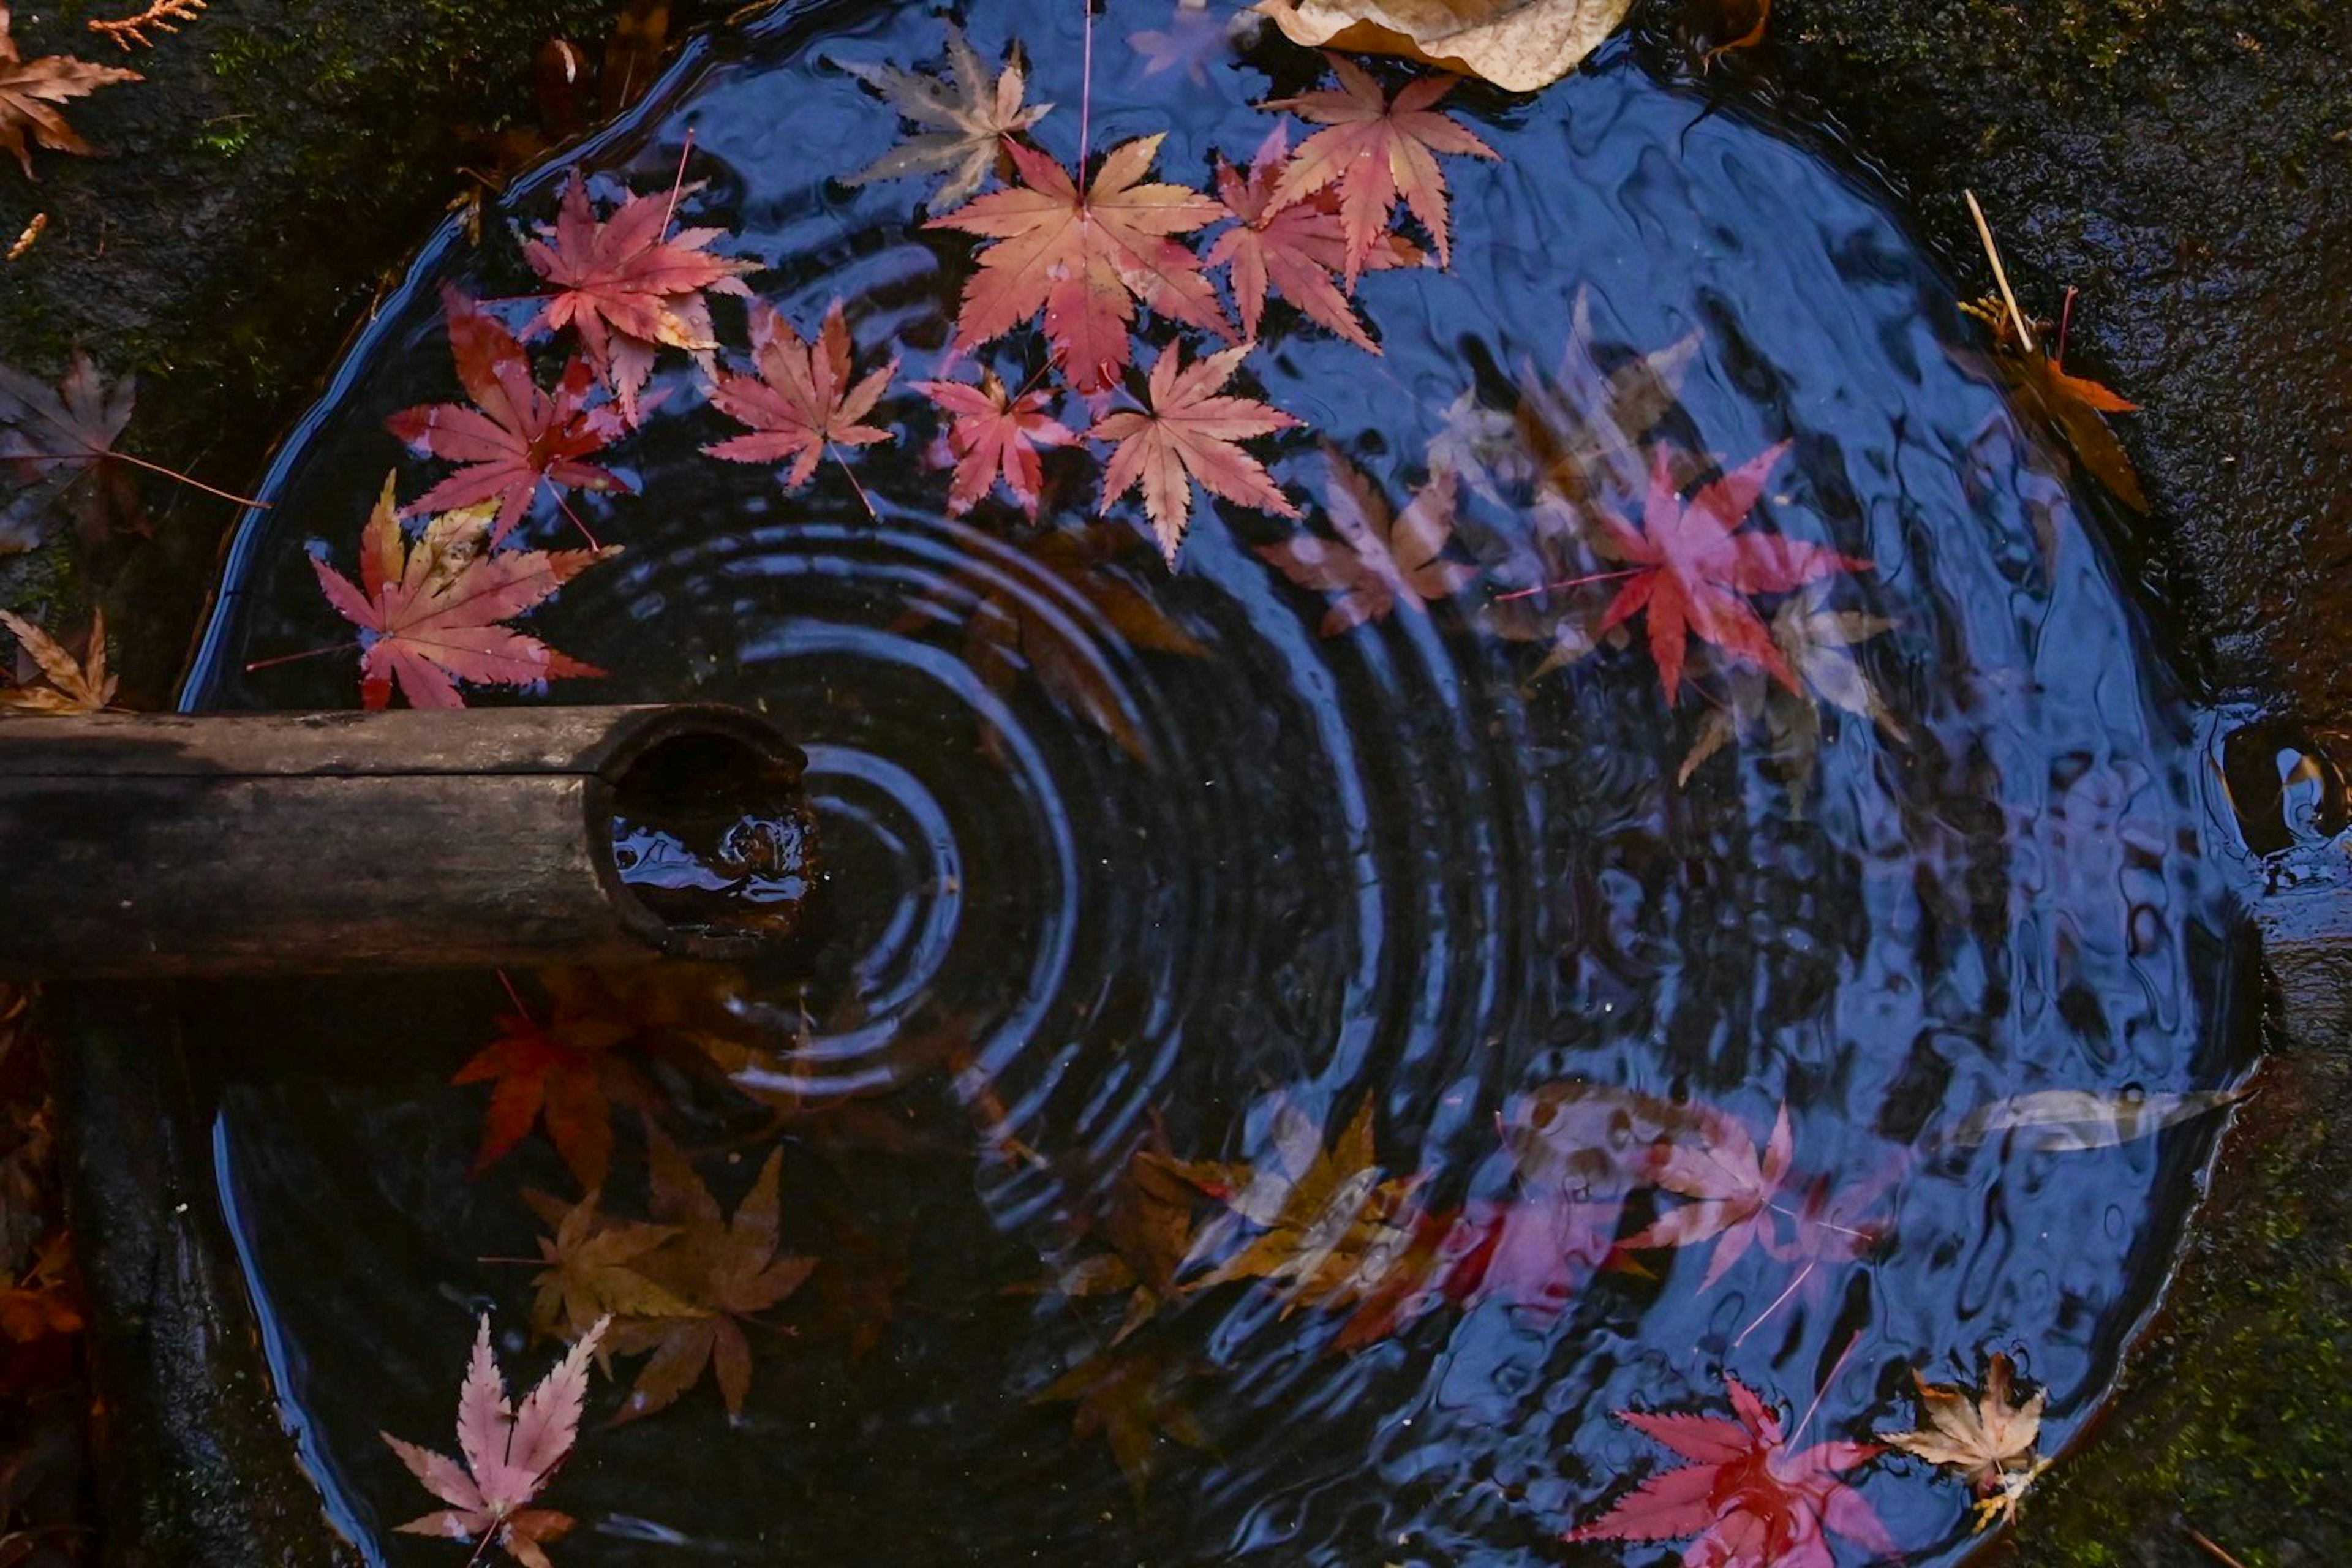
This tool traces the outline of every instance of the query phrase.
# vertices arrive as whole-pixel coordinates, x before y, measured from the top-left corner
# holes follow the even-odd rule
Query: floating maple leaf
[[[414,708],[464,706],[456,681],[521,687],[547,679],[604,673],[501,623],[540,603],[584,568],[620,552],[617,546],[568,552],[485,549],[484,535],[495,536],[487,504],[436,518],[411,551],[401,524],[390,475],[362,535],[361,584],[356,586],[316,556],[310,561],[323,592],[336,610],[363,631],[362,694],[366,709],[386,708],[395,684]]]
[[[1600,519],[1612,553],[1632,566],[1601,621],[1602,632],[1646,612],[1649,646],[1670,702],[1677,700],[1685,667],[1686,637],[1696,635],[1735,660],[1761,667],[1792,690],[1799,689],[1797,676],[1749,601],[1750,595],[1790,590],[1837,573],[1869,569],[1870,562],[1771,533],[1738,531],[1761,496],[1766,478],[1787,448],[1780,445],[1699,490],[1686,505],[1681,499],[1667,453],[1656,453],[1643,526],[1638,531],[1610,513]]]
[[[489,542],[502,541],[530,507],[542,485],[604,492],[623,488],[615,475],[581,460],[608,445],[624,428],[613,407],[587,405],[598,374],[585,357],[573,359],[551,394],[539,387],[523,347],[514,335],[455,287],[445,289],[446,317],[457,375],[474,406],[448,404],[419,405],[395,414],[386,423],[392,434],[417,449],[462,465],[408,507],[411,515],[454,510],[496,500],[499,505]]]
[[[1619,1411],[1618,1417],[1690,1463],[1648,1480],[1622,1498],[1603,1517],[1566,1533],[1570,1542],[1606,1540],[1654,1542],[1696,1534],[1699,1538],[1684,1554],[1685,1568],[1834,1568],[1829,1536],[1851,1539],[1878,1557],[1898,1554],[1883,1524],[1860,1493],[1836,1478],[1884,1451],[1878,1445],[1831,1441],[1791,1454],[1779,1418],[1737,1378],[1725,1376],[1737,1418]]]
[[[1400,56],[1482,78],[1514,92],[1533,92],[1563,77],[1601,42],[1631,9],[1630,0],[1258,0],[1254,9],[1269,16],[1296,43]]]
[[[746,463],[793,462],[783,481],[787,489],[797,489],[808,482],[820,460],[836,446],[865,446],[892,439],[889,431],[862,422],[885,393],[898,366],[896,360],[854,382],[853,349],[841,303],[833,303],[815,342],[804,341],[790,323],[766,305],[754,305],[750,317],[755,374],[719,374],[709,395],[713,405],[753,431],[704,448],[708,455]]]
[[[1101,1434],[1127,1480],[1138,1510],[1143,1506],[1146,1488],[1160,1461],[1163,1436],[1203,1452],[1213,1447],[1184,1396],[1183,1386],[1194,1371],[1156,1348],[1105,1350],[1078,1363],[1032,1398],[1034,1404],[1076,1402],[1073,1429],[1080,1438]]]
[[[2095,381],[2069,374],[2047,353],[2018,348],[1984,355],[1964,348],[1948,351],[1954,362],[1973,374],[2005,384],[2023,406],[2055,426],[2080,463],[2136,512],[2147,513],[2149,503],[2130,458],[2106,422],[2106,416],[2138,412],[2138,405]]]
[[[1017,48],[1011,52],[1003,69],[993,77],[961,30],[950,25],[946,35],[950,61],[946,79],[887,67],[847,63],[845,68],[880,93],[905,119],[932,129],[910,137],[845,183],[856,186],[877,180],[944,171],[950,176],[930,199],[942,206],[971,196],[996,169],[1013,137],[1034,127],[1053,107],[1049,102],[1024,106],[1025,72]]]
[[[539,1237],[541,1271],[534,1276],[533,1327],[540,1332],[573,1337],[611,1317],[635,1318],[695,1317],[704,1310],[667,1289],[646,1273],[649,1257],[680,1233],[677,1226],[614,1221],[599,1213],[600,1194],[593,1189],[572,1205],[537,1190],[526,1190],[525,1200],[554,1235]]]
[[[1305,142],[1274,189],[1272,200],[1278,206],[1298,202],[1328,186],[1337,187],[1345,243],[1342,274],[1350,291],[1380,246],[1399,195],[1429,232],[1441,266],[1450,265],[1447,186],[1434,154],[1501,156],[1465,126],[1432,108],[1450,91],[1457,78],[1432,77],[1410,82],[1391,100],[1369,73],[1339,55],[1326,55],[1342,86],[1265,103],[1266,110],[1288,110],[1326,127]]]
[[[656,344],[705,353],[716,347],[706,291],[748,295],[740,275],[756,269],[755,263],[711,255],[706,247],[726,231],[705,227],[667,234],[676,194],[631,195],[603,223],[593,217],[583,178],[575,169],[567,185],[554,226],[523,247],[527,261],[556,291],[521,332],[525,338],[571,326],[576,330],[588,361],[617,397],[624,419],[633,426],[639,421],[639,397],[651,372]]]
[[[1900,739],[1904,732],[1850,649],[1895,627],[1895,622],[1863,612],[1828,609],[1828,584],[1816,582],[1785,603],[1772,618],[1771,637],[1809,692],[1842,710],[1870,721],[1891,736]],[[1762,725],[1768,730],[1770,756],[1793,774],[1792,792],[1801,804],[1803,787],[1811,776],[1822,738],[1821,716],[1810,694],[1783,695],[1760,677],[1732,682],[1729,706],[1709,710],[1703,717],[1691,750],[1679,769],[1678,783],[1686,784],[1702,763],[1731,744],[1742,731]]]
[[[1381,353],[1335,279],[1347,261],[1347,242],[1338,193],[1328,187],[1300,200],[1277,205],[1274,195],[1288,164],[1287,132],[1279,124],[1266,136],[1245,175],[1220,157],[1216,179],[1222,203],[1237,226],[1219,235],[1206,258],[1207,266],[1228,265],[1244,336],[1255,339],[1270,289],[1292,301],[1309,317],[1351,342],[1376,354]],[[1388,234],[1372,250],[1366,266],[1369,270],[1419,265],[1423,258],[1419,247],[1401,235]]]
[[[0,363],[0,471],[31,489],[19,504],[36,510],[77,490],[76,510],[85,541],[94,542],[115,525],[147,531],[128,457],[113,450],[133,412],[136,380],[127,374],[109,387],[100,368],[85,354],[76,352],[66,376],[53,391],[33,377]],[[11,507],[9,532],[16,548],[26,548],[38,540],[37,524],[17,525]]]
[[[2047,1390],[2038,1391],[2021,1405],[2014,1402],[2011,1385],[2013,1367],[2008,1356],[1995,1352],[1990,1359],[1982,1391],[1973,1401],[1964,1388],[1927,1384],[1914,1369],[1914,1382],[1927,1426],[1921,1429],[1879,1435],[1885,1444],[1934,1464],[1958,1470],[1979,1494],[1977,1528],[1981,1531],[1998,1519],[2013,1521],[2023,1494],[2050,1464],[2035,1453]]]
[[[5,626],[48,682],[46,687],[19,683],[0,689],[0,714],[85,714],[100,712],[112,703],[119,681],[108,670],[107,636],[101,610],[93,612],[86,660],[79,660],[39,627],[9,612],[0,610],[0,626]]]
[[[973,349],[1043,310],[1046,334],[1076,391],[1090,395],[1108,388],[1130,361],[1129,331],[1137,302],[1177,321],[1228,337],[1232,334],[1196,254],[1167,237],[1202,228],[1223,214],[1219,204],[1183,185],[1141,183],[1165,137],[1153,135],[1130,142],[1108,153],[1091,186],[1082,194],[1068,171],[1051,157],[1017,143],[1006,144],[1022,181],[1021,187],[986,195],[927,224],[991,239],[961,299],[954,343],[958,350]]]
[[[772,1151],[730,1220],[722,1216],[718,1202],[678,1150],[667,1139],[648,1133],[654,1214],[678,1232],[646,1261],[646,1272],[667,1283],[675,1298],[707,1310],[706,1315],[625,1321],[614,1331],[610,1346],[618,1354],[651,1353],[615,1420],[632,1420],[674,1405],[712,1366],[730,1419],[740,1420],[750,1386],[752,1356],[742,1326],[795,1292],[815,1268],[815,1260],[780,1252],[782,1150]]]
[[[1257,551],[1300,588],[1341,595],[1322,618],[1320,635],[1329,637],[1388,616],[1400,602],[1424,613],[1431,603],[1456,592],[1477,574],[1475,565],[1445,558],[1443,552],[1453,535],[1455,502],[1454,475],[1438,470],[1401,514],[1394,514],[1381,492],[1335,448],[1325,447],[1331,481],[1326,494],[1326,514],[1339,542],[1339,548],[1310,533],[1301,533]]]
[[[54,106],[85,96],[102,86],[144,79],[134,70],[98,65],[63,55],[24,60],[12,36],[9,5],[0,2],[0,152],[14,152],[26,178],[33,179],[31,147],[34,142],[52,150],[85,155],[96,151],[74,132]]]
[[[527,1568],[551,1568],[543,1545],[567,1532],[576,1521],[563,1512],[526,1507],[543,1490],[575,1444],[591,1364],[607,1321],[598,1319],[516,1409],[510,1405],[490,1341],[488,1317],[483,1315],[459,1396],[457,1429],[463,1463],[382,1432],[382,1437],[424,1486],[450,1507],[397,1526],[401,1532],[479,1542],[478,1561],[492,1542]]]
[[[1666,1213],[1622,1243],[1627,1250],[1692,1246],[1709,1239],[1717,1241],[1701,1289],[1713,1285],[1756,1241],[1770,1239],[1772,1200],[1789,1173],[1792,1152],[1791,1129],[1785,1104],[1780,1110],[1768,1146],[1760,1156],[1745,1127],[1735,1117],[1710,1111],[1699,1124],[1703,1135],[1673,1141],[1661,1147],[1650,1178],[1666,1191],[1694,1200]]]
[[[1257,400],[1220,393],[1252,346],[1241,343],[1184,367],[1179,345],[1163,350],[1150,373],[1147,407],[1112,412],[1087,432],[1088,438],[1118,443],[1106,468],[1101,497],[1104,507],[1139,486],[1164,556],[1171,566],[1189,524],[1192,482],[1225,500],[1291,519],[1300,514],[1259,461],[1237,445],[1241,440],[1295,426],[1301,422]]]
[[[980,385],[941,380],[915,383],[916,387],[950,416],[948,447],[956,461],[948,510],[952,516],[966,513],[992,489],[999,475],[1028,517],[1036,517],[1043,479],[1039,447],[1072,446],[1078,437],[1047,412],[1051,396],[1041,389],[1012,394],[993,371],[983,371]]]

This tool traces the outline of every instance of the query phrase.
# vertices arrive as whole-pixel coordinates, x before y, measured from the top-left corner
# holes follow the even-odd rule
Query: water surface
[[[833,925],[813,974],[749,976],[732,1027],[770,1052],[763,1107],[655,1062],[649,1101],[729,1207],[781,1144],[786,1245],[819,1260],[808,1286],[768,1315],[740,1426],[707,1384],[644,1422],[590,1433],[550,1498],[583,1519],[559,1562],[1482,1563],[1677,1560],[1679,1546],[1562,1547],[1559,1535],[1673,1460],[1608,1415],[1625,1407],[1723,1413],[1729,1373],[1822,1439],[1912,1425],[1909,1369],[1968,1383],[1994,1351],[2050,1392],[2049,1452],[2091,1416],[2163,1274],[2212,1121],[2091,1152],[1949,1140],[1968,1113],[2013,1093],[2211,1089],[2238,1064],[2240,953],[2190,710],[2118,581],[2062,456],[1948,351],[1982,342],[1884,195],[1818,140],[1650,68],[1624,44],[1538,98],[1460,88],[1445,103],[1503,156],[1453,160],[1454,263],[1368,276],[1358,301],[1387,351],[1376,360],[1276,303],[1242,382],[1307,426],[1255,445],[1307,515],[1299,525],[1206,500],[1171,572],[1129,500],[1097,515],[1098,456],[1053,453],[1040,526],[998,497],[950,519],[931,412],[905,383],[939,374],[974,242],[920,226],[921,181],[845,184],[900,128],[847,65],[936,61],[946,36],[933,7],[789,4],[732,42],[698,47],[637,115],[579,153],[602,197],[665,188],[692,132],[681,221],[724,226],[760,297],[810,331],[839,298],[866,365],[903,358],[876,419],[896,435],[788,494],[771,471],[699,456],[736,428],[705,402],[687,355],[662,356],[659,406],[604,455],[636,493],[567,497],[581,523],[626,553],[572,580],[530,625],[608,676],[480,701],[729,700],[767,712],[808,748]],[[534,1216],[520,1189],[579,1190],[541,1137],[470,1179],[486,1092],[446,1082],[513,1008],[496,976],[220,990],[203,1010],[225,1061],[218,1164],[289,1401],[339,1517],[384,1562],[455,1561],[450,1548],[387,1533],[427,1503],[374,1434],[444,1434],[473,1311],[489,1308],[518,1353],[531,1300]],[[1822,610],[1892,622],[1852,649],[1881,716],[1769,697],[1736,742],[1680,776],[1706,724],[1762,688],[1705,660],[1672,705],[1641,637],[1546,670],[1552,638],[1588,626],[1614,582],[1501,596],[1598,569],[1532,500],[1525,430],[1489,421],[1491,483],[1461,486],[1460,590],[1343,634],[1258,549],[1330,522],[1328,442],[1395,508],[1417,493],[1457,400],[1507,412],[1535,375],[1558,418],[1593,418],[1610,373],[1687,342],[1669,407],[1627,438],[1697,473],[1788,444],[1751,525],[1875,563],[1834,576]],[[1136,1148],[1266,1167],[1368,1117],[1379,1169],[1422,1215],[1498,1215],[1549,1194],[1501,1137],[1560,1082],[1707,1106],[1762,1147],[1785,1106],[1793,1163],[1765,1237],[1709,1282],[1710,1246],[1608,1253],[1681,1200],[1604,1180],[1563,1194],[1599,1209],[1599,1234],[1549,1236],[1557,1290],[1446,1302],[1369,1336],[1359,1310],[1236,1282],[1194,1289],[1116,1343],[1129,1300],[1039,1288],[1106,1252]],[[309,553],[344,567],[386,469],[411,497],[445,471],[384,433],[394,411],[454,395],[439,292],[454,280],[520,325],[533,309],[516,230],[551,218],[569,160],[516,186],[477,246],[439,235],[284,453],[236,552],[192,702],[224,709],[352,706],[351,655],[245,668],[349,637],[316,588]],[[1274,120],[1255,104],[1323,82],[1321,58],[1267,39],[1235,53],[1156,0],[1113,0],[1097,26],[1092,145],[1166,131],[1161,176],[1207,186],[1216,153],[1246,159]],[[1050,153],[1076,152],[1084,54],[1077,8],[979,0],[961,13],[985,58],[1024,45]],[[1850,1476],[1915,1562],[1953,1561],[1969,1543],[1967,1489],[1899,1459]],[[1139,1491],[1056,1394],[1090,1365],[1166,1429]],[[623,1111],[605,1208],[648,1212],[637,1118]],[[1253,1234],[1201,1205],[1197,1280]],[[1173,26],[1202,64],[1154,70],[1128,35]],[[520,537],[576,547],[575,523],[544,494]],[[1045,364],[1025,330],[988,357],[1015,379]],[[719,301],[721,341],[742,343],[740,304]]]

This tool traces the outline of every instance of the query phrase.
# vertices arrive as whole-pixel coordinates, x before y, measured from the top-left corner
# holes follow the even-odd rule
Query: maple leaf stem
[[[2052,354],[2052,366],[2063,370],[2070,334],[2071,321],[2079,293],[2077,287],[2068,285],[2063,297],[2054,348]]]
[[[357,640],[328,647],[310,649],[249,662],[243,667],[246,673],[253,673],[260,670],[325,655],[357,649],[360,646]]]
[[[526,1021],[531,1021],[531,1013],[506,972],[500,968],[496,974],[518,1014]]]
[[[559,507],[586,542],[591,549],[600,551],[603,547],[594,534],[572,509],[567,499],[558,490],[557,497]]]
[[[834,445],[828,441],[826,447],[827,453],[843,473],[871,520],[878,524],[880,521],[877,511],[861,483]]]
[[[501,1531],[502,1526],[494,1526],[491,1530],[485,1531],[480,1541],[468,1559],[466,1568],[476,1568],[486,1560],[487,1553]]]
[[[100,460],[117,459],[177,481],[196,489],[238,505],[261,510],[268,510],[269,503],[215,488],[178,470],[120,451],[110,451],[99,455]]]
[[[1623,570],[1592,574],[1545,584],[1497,595],[1496,603],[1519,600],[1559,590],[1623,578],[1638,574],[1642,568],[1630,568]]]
[[[1733,1343],[1734,1350],[1742,1346],[1752,1332],[1773,1316],[1783,1304],[1793,1295],[1813,1270],[1816,1260],[1809,1260],[1780,1294],[1738,1335]]]
[[[1839,1373],[1858,1346],[1862,1336],[1862,1331],[1856,1330],[1818,1388],[1803,1416],[1785,1440],[1786,1447],[1793,1447],[1818,1410],[1828,1390],[1832,1386]]]
[[[666,242],[668,237],[682,187],[685,170],[694,144],[694,128],[690,125],[687,131],[660,233],[661,238]]]
[[[1084,182],[1090,142],[1091,94],[1094,57],[1094,0],[1080,0],[1084,16],[1083,36],[1081,114],[1081,131],[1077,167],[1079,182]]]

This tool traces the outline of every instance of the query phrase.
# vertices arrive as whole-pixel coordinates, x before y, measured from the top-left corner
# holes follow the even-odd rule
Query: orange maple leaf
[[[1301,201],[1277,205],[1274,195],[1288,166],[1287,133],[1278,124],[1259,148],[1245,176],[1221,157],[1216,174],[1221,200],[1239,226],[1219,235],[1207,258],[1208,266],[1227,264],[1244,334],[1255,339],[1269,290],[1278,292],[1315,321],[1370,353],[1381,353],[1334,276],[1346,265],[1347,240],[1338,192],[1326,188]],[[1418,265],[1425,258],[1420,247],[1401,235],[1390,234],[1373,247],[1367,266],[1371,270]]]
[[[1139,485],[1163,553],[1171,566],[1189,523],[1192,480],[1214,495],[1289,519],[1300,514],[1260,462],[1237,445],[1240,440],[1297,426],[1300,421],[1255,399],[1219,394],[1253,344],[1230,347],[1184,367],[1181,347],[1171,345],[1160,353],[1150,374],[1147,408],[1112,412],[1088,431],[1088,438],[1118,443],[1106,467],[1101,500],[1105,507]]]
[[[709,455],[750,464],[794,460],[784,482],[788,489],[805,485],[822,458],[833,446],[863,446],[892,439],[889,431],[862,422],[886,391],[898,368],[897,359],[853,384],[852,345],[840,301],[834,302],[814,343],[805,340],[772,309],[756,304],[749,314],[757,374],[719,374],[709,395],[712,404],[753,430],[704,448]]]
[[[58,151],[88,155],[95,150],[73,130],[54,106],[84,96],[102,86],[144,79],[136,70],[92,64],[67,55],[23,60],[12,37],[9,5],[0,2],[0,152],[14,152],[27,179],[33,179],[31,143]]]
[[[488,503],[436,518],[411,551],[400,521],[390,475],[362,537],[362,583],[356,586],[316,556],[310,560],[325,596],[339,613],[362,629],[362,692],[364,708],[386,708],[395,683],[414,708],[463,707],[456,681],[521,687],[559,677],[597,676],[604,671],[551,649],[536,638],[501,623],[551,596],[562,583],[621,548],[558,552],[485,549],[495,508]]]
[[[1435,153],[1500,158],[1498,153],[1462,123],[1431,109],[1459,79],[1437,76],[1415,79],[1389,100],[1370,74],[1339,55],[1327,55],[1340,80],[1341,90],[1320,90],[1265,103],[1264,109],[1288,110],[1327,127],[1303,143],[1272,195],[1276,206],[1297,202],[1328,186],[1337,186],[1347,247],[1343,271],[1349,290],[1372,258],[1399,195],[1432,235],[1441,267],[1450,264],[1447,187]]]
[[[999,475],[1030,518],[1036,517],[1043,473],[1038,447],[1071,446],[1078,437],[1046,412],[1050,395],[1039,389],[1013,395],[993,371],[984,371],[980,385],[941,380],[917,383],[915,386],[950,416],[947,446],[956,463],[948,508],[952,516],[967,512],[990,490]]]
[[[1082,195],[1069,172],[1048,155],[1010,141],[1005,145],[1023,183],[1019,188],[991,193],[928,223],[992,239],[962,296],[954,347],[969,351],[1044,310],[1045,332],[1074,386],[1084,395],[1108,388],[1131,360],[1129,332],[1137,302],[1175,320],[1231,338],[1233,334],[1196,254],[1167,237],[1197,230],[1223,216],[1221,205],[1187,187],[1163,183],[1139,184],[1164,138],[1157,134],[1129,142],[1108,154],[1091,186]]]

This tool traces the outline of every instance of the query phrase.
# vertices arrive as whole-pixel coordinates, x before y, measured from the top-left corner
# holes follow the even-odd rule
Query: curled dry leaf
[[[14,153],[26,178],[33,178],[31,148],[34,143],[57,151],[87,155],[96,151],[73,130],[55,106],[83,97],[102,86],[144,79],[134,70],[97,65],[64,55],[23,59],[11,35],[11,15],[8,5],[0,2],[0,152]]]
[[[1982,1392],[1972,1400],[1965,1388],[1930,1384],[1913,1372],[1925,1426],[1916,1430],[1879,1435],[1892,1447],[1960,1472],[1979,1495],[1977,1529],[1983,1530],[1997,1519],[2012,1521],[2024,1493],[2050,1464],[2035,1453],[2047,1390],[2038,1391],[2021,1405],[2015,1403],[2011,1388],[2013,1367],[2008,1356],[1995,1352],[1990,1359]]]
[[[1943,1141],[1951,1146],[1969,1149],[2006,1132],[2025,1148],[2043,1152],[2079,1152],[2119,1145],[2236,1102],[2251,1092],[2251,1085],[2228,1089],[2174,1093],[2116,1093],[2084,1090],[2044,1090],[2004,1099],[1970,1112]]]
[[[1614,30],[1631,7],[1631,0],[1263,0],[1254,8],[1271,18],[1286,37],[1302,45],[1399,56],[1479,78],[1513,91],[1535,91],[1565,76]]]
[[[47,686],[19,684],[0,688],[0,714],[89,714],[101,711],[111,703],[119,682],[108,670],[107,638],[102,612],[93,612],[87,658],[79,661],[39,627],[9,612],[0,611],[0,626],[5,626],[48,682]]]

